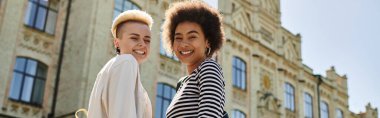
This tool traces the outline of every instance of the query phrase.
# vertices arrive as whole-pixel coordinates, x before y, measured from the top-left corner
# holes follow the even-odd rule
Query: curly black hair
[[[169,54],[173,51],[174,36],[177,25],[183,22],[191,22],[199,24],[204,34],[206,39],[210,45],[211,50],[209,55],[206,56],[211,56],[222,47],[224,40],[224,32],[222,28],[222,17],[218,10],[212,7],[201,1],[187,1],[183,2],[173,3],[170,8],[166,11],[165,15],[165,19],[164,23],[162,27],[163,31],[162,35],[163,37],[163,42],[166,49]]]

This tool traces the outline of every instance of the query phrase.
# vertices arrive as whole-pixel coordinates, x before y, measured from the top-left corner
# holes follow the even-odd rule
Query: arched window
[[[322,101],[321,104],[321,118],[329,118],[329,111],[328,104],[326,102]]]
[[[291,111],[295,111],[295,96],[294,87],[289,83],[285,83],[285,108]]]
[[[337,110],[336,108],[336,112],[337,116],[335,117],[340,118],[344,118],[343,111],[342,110],[338,108]]]
[[[313,118],[313,101],[312,96],[308,93],[305,92],[304,95],[304,108],[305,118]]]
[[[15,101],[29,104],[37,106],[41,106],[43,102],[43,98],[44,94],[45,84],[48,67],[44,64],[36,60],[28,58],[21,57],[17,57],[16,62],[14,67],[13,78],[11,83],[9,95],[9,99]]]
[[[129,0],[115,0],[114,3],[114,14],[113,19],[114,19],[121,13],[127,10],[131,10],[135,9],[140,10],[141,8],[137,5],[131,1]]]
[[[231,118],[246,118],[246,114],[243,112],[239,110],[235,109],[234,111],[233,109],[232,116]]]
[[[158,83],[157,88],[156,102],[155,111],[155,118],[165,118],[167,108],[169,105],[176,92],[175,88],[171,87],[172,86],[162,83]]]
[[[245,90],[246,88],[246,63],[241,59],[237,57],[233,57],[233,66],[232,70],[233,86],[240,89]]]

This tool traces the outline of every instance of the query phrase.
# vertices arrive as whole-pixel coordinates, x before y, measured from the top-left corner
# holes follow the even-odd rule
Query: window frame
[[[235,56],[233,56],[232,63],[232,79],[233,87],[238,89],[246,91],[247,89],[247,64],[242,58]],[[244,78],[242,77],[244,74]]]
[[[305,112],[304,117],[307,118],[313,118],[314,113],[313,112],[313,98],[309,93],[305,92],[304,93],[304,114]],[[308,114],[308,112],[312,113],[310,114]],[[307,108],[309,107],[310,109]],[[308,111],[309,109],[310,111]]]
[[[118,1],[118,0],[114,0],[114,5],[113,14],[113,18],[114,20],[117,16],[118,15],[123,12],[128,10],[132,10],[136,8],[138,9],[136,10],[140,10],[142,9],[139,5],[134,2],[130,0],[119,0],[120,1],[122,2],[121,9],[117,8],[116,5],[116,1]],[[125,6],[125,3],[127,2],[131,3],[131,7],[130,9]],[[119,12],[117,15],[115,11]]]
[[[46,83],[48,72],[48,66],[45,64],[35,59],[26,57],[16,57],[16,61],[18,59],[24,59],[23,71],[21,71],[16,69],[16,65],[17,61],[15,62],[13,70],[13,75],[17,74],[21,74],[21,80],[18,98],[16,99],[12,98],[11,95],[13,83],[12,83],[15,78],[15,77],[12,78],[12,82],[10,83],[10,87],[9,92],[8,99],[12,101],[30,105],[41,108],[44,101],[44,97],[43,97],[45,94]],[[33,84],[30,91],[31,91],[31,95],[30,96],[29,101],[26,101],[22,100],[24,90],[24,86],[26,79],[26,77],[31,77],[33,80]],[[38,102],[33,101],[34,96],[37,95],[35,88],[37,79],[40,80],[41,80],[45,83],[44,84],[42,91],[41,90],[42,94],[41,103],[36,103]],[[33,61],[36,62],[35,70],[35,74],[33,75],[29,74],[27,71],[29,61]],[[38,75],[40,68],[44,68],[46,73],[45,72],[45,77],[41,76]]]
[[[331,117],[330,116],[329,111],[329,106],[327,102],[323,101],[321,101],[320,105],[321,103],[321,110],[320,108],[321,116],[319,117],[324,118],[326,117],[323,117],[325,112],[326,114],[327,112],[327,118]],[[323,108],[326,107],[326,109]]]
[[[294,112],[295,112],[296,107],[295,102],[295,89],[294,87],[291,83],[287,82],[285,84],[285,107],[286,109],[291,111]],[[291,106],[288,106],[289,105]]]
[[[345,118],[344,115],[343,111],[339,108],[336,108],[336,118]]]
[[[50,35],[56,35],[55,34],[57,24],[58,16],[58,10],[51,8],[50,5],[51,4],[48,0],[45,6],[39,2],[42,0],[28,0],[27,3],[28,6],[31,4],[35,5],[35,12],[33,13],[30,11],[29,11],[28,7],[26,7],[24,17],[24,26],[40,31]],[[52,34],[47,31],[47,24],[49,20],[49,14],[50,12],[54,12],[56,15],[55,21],[54,28],[52,32]],[[45,11],[43,27],[41,30],[37,25],[38,14],[40,9],[44,9],[47,11]],[[29,16],[28,20],[33,19],[33,23],[30,23],[29,25],[29,21],[27,22],[25,21],[27,17],[26,15],[30,12],[32,13],[28,14],[32,16]],[[31,14],[35,14],[33,15]]]
[[[232,112],[231,118],[240,118],[239,114],[240,116],[241,114],[243,118],[246,118],[247,117],[245,113],[243,111],[236,109],[235,108]]]
[[[166,115],[164,111],[168,110],[166,109],[168,108],[162,108],[164,107],[163,103],[166,101],[168,101],[168,103],[169,103],[167,107],[169,106],[173,98],[176,93],[176,91],[174,87],[168,84],[159,82],[157,84],[156,94],[156,98],[155,109],[154,118],[159,118],[163,117],[161,116],[166,117],[165,115]],[[160,98],[161,102],[160,111],[159,113],[157,108],[156,110],[157,106],[157,103]],[[168,98],[168,96],[165,96],[165,92],[169,92],[169,94],[171,98]],[[165,87],[169,87],[170,89],[170,91],[165,91]],[[159,92],[160,88],[159,90],[160,85],[162,86],[161,91],[162,92]],[[158,112],[158,116],[157,114]]]

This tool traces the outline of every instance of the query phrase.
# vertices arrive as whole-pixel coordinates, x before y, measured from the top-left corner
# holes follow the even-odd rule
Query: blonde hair
[[[151,16],[147,13],[143,11],[139,10],[127,10],[120,14],[114,19],[111,30],[112,34],[114,38],[117,38],[117,34],[118,26],[123,23],[129,21],[135,21],[143,23],[148,25],[150,29],[151,29],[153,22],[153,20]]]

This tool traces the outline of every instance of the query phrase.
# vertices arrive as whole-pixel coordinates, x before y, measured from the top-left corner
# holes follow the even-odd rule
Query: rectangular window
[[[53,11],[49,11],[48,14],[48,16],[46,24],[46,32],[53,35],[55,33],[56,25],[57,17],[57,13]]]
[[[245,90],[246,88],[246,66],[245,62],[241,59],[237,57],[233,57],[232,73],[234,74],[232,74],[233,80],[233,86],[239,89]]]
[[[47,33],[53,35],[56,27],[57,15],[57,10],[50,7],[49,4],[48,0],[29,0],[28,3],[27,9],[25,10],[25,14],[24,21],[25,25],[29,26],[30,27]]]
[[[313,118],[313,102],[312,104],[313,99],[312,99],[311,95],[305,92],[304,95],[304,106],[305,118]]]
[[[285,83],[285,108],[289,110],[294,112],[295,110],[295,98],[294,87],[289,83]]]
[[[321,104],[321,110],[320,108],[321,112],[320,110],[321,114],[321,118],[329,118],[329,111],[328,104],[325,102],[323,101],[319,104]]]

